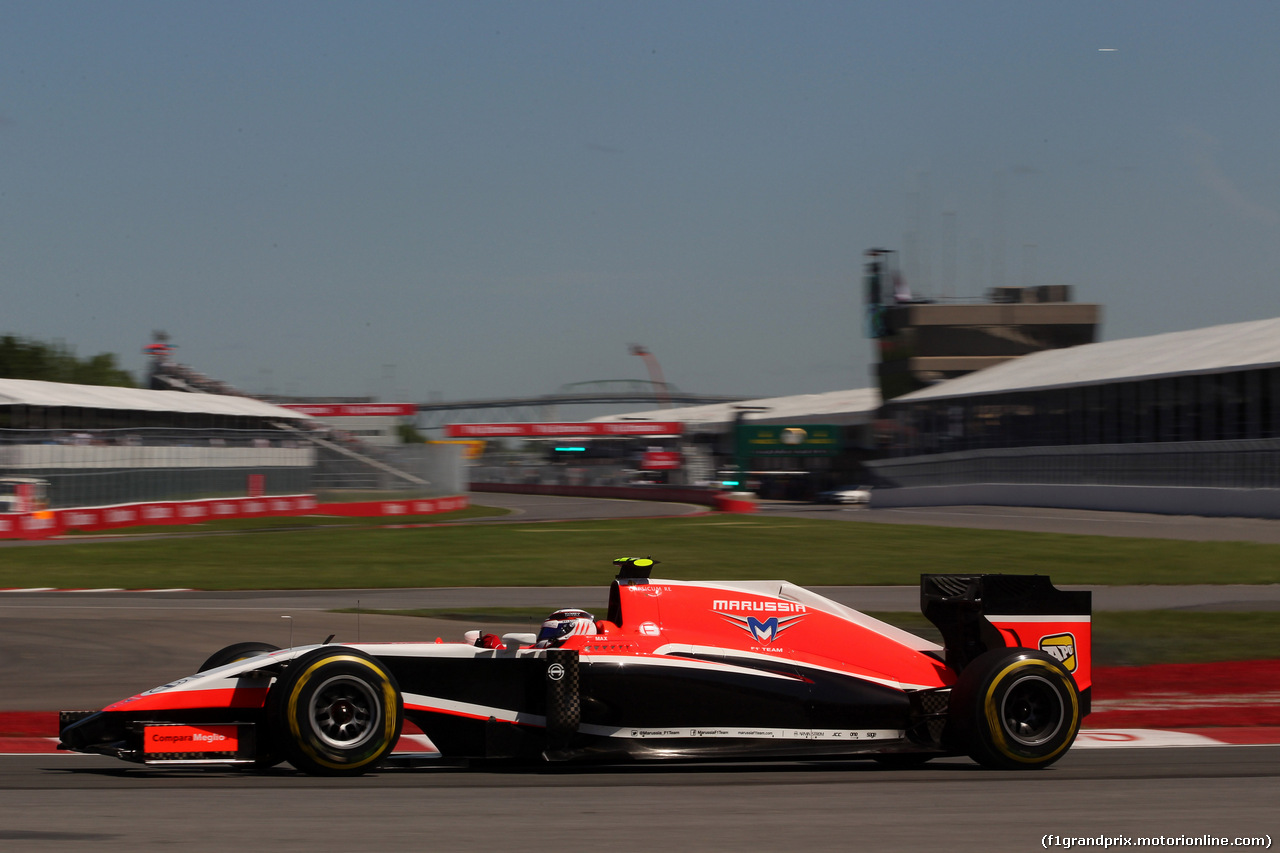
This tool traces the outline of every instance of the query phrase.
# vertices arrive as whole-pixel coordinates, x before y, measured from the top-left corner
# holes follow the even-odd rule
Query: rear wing
[[[1025,648],[1042,651],[1054,657],[1072,674],[1081,692],[1091,687],[1091,592],[1058,590],[1046,575],[990,575],[922,574],[921,579],[921,611],[942,632],[946,665],[958,673],[983,652],[1001,648]]]

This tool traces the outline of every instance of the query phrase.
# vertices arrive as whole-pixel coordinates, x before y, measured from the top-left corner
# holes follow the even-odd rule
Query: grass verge
[[[368,588],[436,586],[538,586],[604,584],[612,575],[610,559],[629,554],[651,555],[661,561],[657,576],[705,579],[786,579],[802,585],[892,584],[915,585],[921,572],[992,572],[1049,574],[1056,584],[1274,583],[1280,580],[1280,545],[1234,542],[1196,542],[808,520],[710,515],[696,517],[387,529],[319,529],[245,536],[169,537],[138,542],[134,537],[0,549],[0,587],[188,587],[208,589]]]

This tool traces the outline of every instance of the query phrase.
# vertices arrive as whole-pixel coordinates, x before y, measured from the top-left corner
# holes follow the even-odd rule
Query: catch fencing
[[[138,428],[111,430],[0,430],[0,478],[20,478],[44,481],[48,508],[89,507],[143,502],[203,500],[228,497],[314,494],[325,500],[339,501],[422,498],[458,493],[464,490],[460,448],[452,445],[413,445],[388,451],[334,440],[325,433],[276,430]]]

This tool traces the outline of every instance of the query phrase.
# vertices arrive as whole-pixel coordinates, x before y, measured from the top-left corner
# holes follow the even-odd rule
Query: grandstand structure
[[[895,398],[884,406],[884,458],[867,463],[891,488],[877,494],[877,503],[907,505],[973,503],[1020,504],[1196,514],[1280,517],[1280,317],[1038,352]]]
[[[313,429],[310,418],[251,398],[0,378],[0,474],[45,480],[51,507],[88,506],[147,500],[178,500],[227,495],[242,495],[251,488],[263,494],[296,494],[310,491],[318,452],[308,437]]]
[[[305,413],[244,396],[70,384],[29,380],[0,379],[0,476],[43,480],[51,508],[97,506],[145,501],[181,501],[233,496],[317,494],[335,499],[357,494],[421,497],[461,492],[459,448],[422,446],[386,450],[369,446]]]

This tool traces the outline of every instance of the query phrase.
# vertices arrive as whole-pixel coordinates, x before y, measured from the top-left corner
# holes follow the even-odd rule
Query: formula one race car
[[[266,768],[286,760],[307,774],[356,775],[378,767],[394,749],[406,720],[420,728],[443,758],[555,761],[663,758],[703,759],[867,757],[891,766],[920,763],[936,756],[966,754],[987,767],[1010,769],[1044,768],[1067,752],[1090,705],[1090,593],[1060,591],[1040,575],[922,575],[922,612],[941,630],[944,648],[802,588],[781,581],[703,582],[650,579],[652,559],[622,558],[603,621],[577,610],[554,613],[539,635],[468,635],[468,642],[327,644],[279,650],[262,643],[239,643],[215,653],[196,673],[92,712],[63,712],[59,748],[150,764],[227,764]]]

